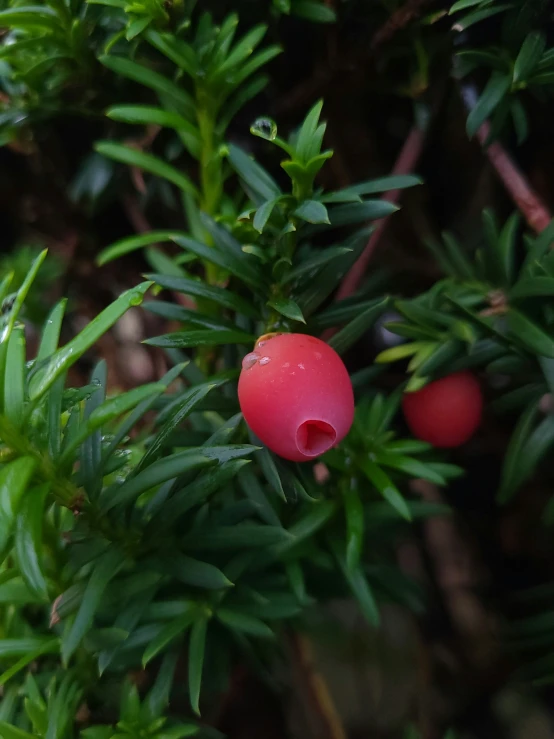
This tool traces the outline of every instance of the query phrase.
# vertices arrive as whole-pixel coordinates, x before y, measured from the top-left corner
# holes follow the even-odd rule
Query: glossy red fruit
[[[430,443],[437,447],[450,448],[459,446],[470,439],[480,424],[482,415],[483,401],[480,385],[474,375],[466,371],[452,374],[430,383],[417,392],[404,394],[402,403],[403,411],[407,422],[414,436]]]
[[[311,336],[299,334],[282,334],[258,340],[253,352],[244,357],[238,388],[240,406],[247,424],[263,443],[280,456],[293,461],[307,461],[319,456],[340,442],[350,429],[354,414],[354,398],[349,374],[337,353],[323,341]]]

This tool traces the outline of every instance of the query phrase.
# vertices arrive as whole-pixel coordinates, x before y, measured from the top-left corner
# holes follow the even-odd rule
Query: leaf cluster
[[[466,127],[468,136],[473,137],[484,122],[490,121],[489,141],[501,134],[509,123],[515,132],[520,145],[528,138],[529,126],[524,97],[530,93],[543,103],[552,97],[554,80],[554,49],[547,46],[547,34],[544,29],[547,4],[530,2],[512,3],[495,0],[459,0],[449,10],[455,21],[454,30],[464,37],[463,47],[457,51],[455,58],[455,74],[460,80],[476,72],[484,73],[487,80],[468,116]],[[480,24],[501,17],[500,30],[496,42],[473,48],[472,33]]]

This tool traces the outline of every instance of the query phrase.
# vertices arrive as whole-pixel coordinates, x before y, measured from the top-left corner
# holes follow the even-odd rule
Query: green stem
[[[293,259],[297,244],[297,230],[286,234],[281,240],[279,244],[279,258],[288,260],[292,267]],[[286,332],[290,331],[290,325],[288,320],[272,307],[266,321],[266,333],[282,331]],[[289,296],[289,290],[285,285],[283,281],[291,267],[290,266],[277,282],[272,285],[271,294],[272,299]]]
[[[200,161],[200,185],[201,197],[199,205],[200,209],[208,215],[212,216],[219,212],[223,188],[223,179],[221,158],[218,151],[219,147],[215,130],[216,116],[213,100],[201,89],[197,89],[197,117],[201,142]],[[197,364],[202,371],[209,375],[214,360],[213,350],[209,347],[204,347],[199,349],[197,356]],[[207,284],[216,285],[222,280],[221,270],[215,265],[208,262],[205,266],[205,273]],[[197,300],[198,309],[210,315],[217,315],[218,309],[211,303]],[[206,244],[213,246],[213,240],[209,232],[204,232],[204,239]]]
[[[217,151],[218,147],[215,141],[215,120],[209,111],[204,108],[200,108],[197,113],[201,142],[200,162],[201,206],[202,210],[211,216],[218,211],[223,190],[221,164],[221,160]]]
[[[221,158],[218,151],[220,143],[216,141],[215,120],[216,116],[213,110],[213,103],[206,94],[198,89],[197,94],[198,105],[197,116],[201,142],[200,161],[200,188],[201,192],[200,209],[208,215],[212,216],[219,211],[223,190],[223,182]],[[216,266],[209,263],[206,266],[206,276],[209,284],[216,284],[220,272]],[[213,243],[210,233],[205,233],[205,240],[208,245],[212,245]]]

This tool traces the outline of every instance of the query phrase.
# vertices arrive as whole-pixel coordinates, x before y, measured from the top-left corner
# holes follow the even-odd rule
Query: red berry
[[[247,424],[263,443],[280,456],[293,461],[307,461],[319,456],[340,442],[348,432],[353,421],[354,409],[353,391],[349,375],[342,361],[335,351],[324,342],[314,337],[300,334],[282,334],[258,341],[253,352],[244,357],[238,388],[240,406]]]
[[[459,446],[469,440],[480,424],[482,414],[483,400],[480,386],[476,378],[469,371],[455,373],[430,383],[418,391],[404,394],[402,405],[406,420],[414,436],[430,443],[437,447],[450,448]]]

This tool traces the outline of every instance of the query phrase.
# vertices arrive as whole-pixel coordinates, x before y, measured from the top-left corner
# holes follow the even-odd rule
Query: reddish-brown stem
[[[310,706],[314,718],[319,725],[316,736],[320,739],[346,739],[346,733],[326,682],[319,671],[315,661],[312,645],[307,637],[298,633],[291,633],[289,637],[289,644],[292,663],[297,673],[297,678],[301,683],[301,687]]]
[[[467,649],[463,655],[482,670],[484,665],[492,663],[492,657],[496,655],[496,644],[493,636],[496,626],[492,614],[485,609],[475,594],[475,589],[479,585],[480,567],[467,541],[460,535],[451,516],[435,516],[427,520],[423,525],[426,547],[434,565],[436,581],[443,594],[455,628],[463,636]],[[433,484],[417,478],[410,483],[411,490],[429,504],[443,504],[441,491]]]
[[[531,186],[525,176],[500,143],[495,141],[485,146],[490,130],[489,123],[484,123],[477,132],[477,138],[483,147],[490,162],[516,205],[523,215],[529,226],[537,233],[543,231],[552,220],[552,216],[545,204]]]
[[[404,28],[413,20],[417,19],[424,10],[427,5],[431,5],[436,0],[410,0],[396,10],[374,35],[370,43],[370,50],[373,54],[378,47],[390,40],[398,31]]]
[[[135,197],[131,195],[125,194],[122,198],[123,207],[126,215],[133,228],[137,233],[142,234],[150,232],[152,229],[148,221],[139,206]]]
[[[370,237],[366,246],[359,258],[344,278],[337,292],[336,301],[341,300],[351,295],[358,289],[374,251],[382,236],[388,222],[388,216],[378,222],[375,229]],[[400,152],[392,171],[393,175],[407,174],[413,172],[422,150],[426,133],[416,124],[410,132]],[[395,204],[399,201],[401,190],[391,190],[383,196],[383,200]]]
[[[387,225],[389,216],[378,222],[361,255],[344,278],[335,296],[336,301],[344,299],[356,292],[365,274],[370,261]],[[422,152],[426,131],[416,124],[412,129],[407,137],[391,172],[395,175],[412,173]],[[383,200],[394,204],[398,203],[401,191],[397,189],[388,192],[383,196]],[[331,328],[324,333],[322,338],[327,341],[333,336],[337,329]]]
[[[523,215],[529,226],[537,233],[543,231],[552,220],[552,216],[545,204],[531,186],[524,174],[506,151],[500,142],[494,141],[487,146],[487,142],[490,134],[490,125],[486,120],[477,131],[477,137],[494,169],[516,205]],[[472,84],[463,84],[460,89],[461,95],[466,107],[470,112],[475,106],[478,99],[478,92]]]
[[[539,233],[549,225],[552,219],[551,213],[539,196],[533,189],[524,175],[500,143],[495,141],[485,146],[491,129],[486,121],[477,132],[477,136],[488,158],[510,195],[532,229]],[[338,301],[350,296],[358,289],[374,252],[382,236],[389,218],[383,218],[377,225],[361,255],[342,281],[335,298]],[[421,153],[425,139],[425,131],[415,125],[405,142],[393,169],[393,174],[406,174],[413,171]],[[383,199],[396,204],[399,199],[400,191],[396,190],[386,194]],[[467,106],[471,109],[472,91],[465,88],[463,95]],[[322,338],[327,340],[335,333],[337,329],[329,329]]]

